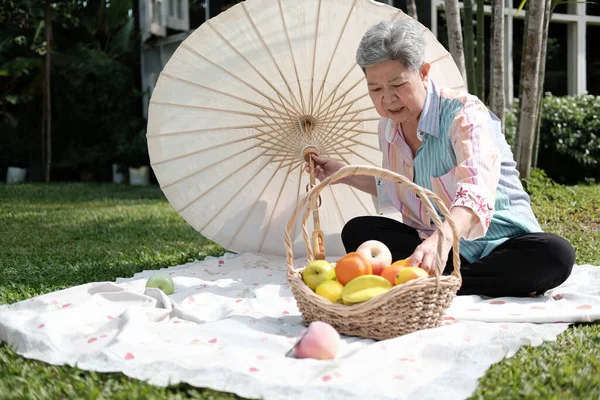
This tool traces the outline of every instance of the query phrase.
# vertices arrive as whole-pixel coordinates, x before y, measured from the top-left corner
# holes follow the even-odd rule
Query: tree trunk
[[[51,142],[51,63],[52,41],[52,25],[50,4],[50,0],[45,0],[45,7],[44,18],[46,45],[46,50],[44,68],[43,91],[42,131],[42,164],[45,182],[50,182],[51,162],[52,151]]]
[[[522,42],[520,71],[519,76],[519,87],[518,102],[519,111],[517,114],[516,128],[515,137],[515,141],[513,145],[513,151],[516,155],[516,150],[518,139],[519,133],[519,129],[521,118],[520,110],[521,100],[523,97],[523,87],[524,78],[526,73],[525,68],[525,64],[527,49],[527,40],[523,40]],[[522,9],[525,10],[524,25],[523,31],[525,36],[528,32],[529,20],[529,3],[526,1],[524,4]]]
[[[505,106],[504,77],[504,0],[493,0],[492,5],[492,17],[493,21],[492,25],[493,29],[491,61],[492,66],[491,71],[491,95],[490,106],[491,110],[501,121],[504,127]]]
[[[463,14],[464,18],[463,23],[464,52],[468,85],[468,91],[476,96],[477,93],[475,63],[474,56],[475,58],[473,43],[474,45],[473,26],[472,0],[463,0]]]
[[[532,157],[532,167],[533,169],[537,168],[540,138],[541,128],[541,122],[543,111],[543,98],[544,92],[543,90],[544,86],[546,62],[547,48],[549,24],[553,7],[553,3],[557,0],[546,0],[546,7],[544,17],[544,27],[542,39],[542,47],[540,65],[538,84],[539,88],[538,101],[538,105],[539,109],[536,127],[535,139]]]
[[[528,25],[524,40],[525,39],[527,43],[527,48],[524,54],[525,61],[524,64],[525,69],[522,81],[522,97],[520,100],[520,120],[517,133],[516,158],[518,169],[522,178],[530,178],[533,145],[535,140],[535,129],[539,108],[537,103],[538,99],[539,68],[540,63],[542,35],[546,0],[528,0]]]
[[[476,78],[477,82],[477,95],[481,100],[485,102],[485,32],[484,9],[484,0],[477,0],[477,37],[476,41],[477,51],[477,74]]]
[[[407,7],[408,15],[415,19],[416,20],[418,20],[416,2],[415,4],[415,0],[407,0]]]
[[[464,56],[462,35],[458,0],[444,0],[444,7],[445,11],[450,52],[465,82],[467,82],[467,78],[466,74]]]

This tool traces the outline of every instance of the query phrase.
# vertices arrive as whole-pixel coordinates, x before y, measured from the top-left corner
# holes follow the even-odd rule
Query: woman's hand
[[[444,234],[444,239],[442,245],[442,253],[440,254],[441,262],[441,268],[440,275],[444,271],[453,242],[453,232],[447,219],[445,220],[441,227],[435,230],[433,234],[422,242],[415,250],[413,254],[409,257],[411,261],[410,265],[418,266],[426,271],[431,275],[435,274],[437,247],[441,228]],[[458,237],[461,238],[466,236],[479,220],[476,214],[469,208],[461,206],[455,206],[450,209],[450,218],[454,221],[457,231]]]
[[[438,253],[439,230],[436,230],[430,237],[426,239],[418,246],[410,257],[410,261],[409,265],[418,266],[427,272],[431,275],[434,275],[436,266],[436,256]],[[440,275],[443,273],[453,242],[452,234],[450,230],[448,233],[444,235],[444,240],[442,244],[442,253],[440,254],[441,262],[441,271],[439,271]]]
[[[340,162],[327,157],[319,156],[312,154],[311,155],[314,164],[315,176],[319,181],[322,181],[328,177],[332,175],[345,165]],[[310,173],[309,163],[307,162],[305,165],[305,172]],[[343,179],[336,182],[337,183],[341,183],[345,180]]]

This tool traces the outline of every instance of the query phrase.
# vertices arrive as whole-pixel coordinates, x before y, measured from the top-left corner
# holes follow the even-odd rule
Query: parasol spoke
[[[330,103],[335,105],[341,98],[345,98],[349,92],[356,88],[359,84],[365,80],[365,76],[363,74],[361,78],[353,84],[343,93],[337,98],[333,99]],[[339,88],[345,80],[349,77],[353,70],[357,66],[352,66],[348,71],[341,79],[337,85],[336,88]],[[336,93],[337,93],[337,89],[335,91],[331,91],[328,95],[323,102],[324,103],[328,102],[331,97]],[[321,118],[322,114],[317,114],[317,118]]]
[[[211,224],[214,219],[229,205],[230,205],[237,196],[248,187],[248,186],[259,174],[266,166],[270,164],[271,160],[267,160],[258,170],[256,174],[252,175],[250,179],[240,186],[238,190],[230,197],[228,201],[223,204],[220,209],[213,214],[213,215],[205,224],[200,230],[204,230],[207,226]],[[276,168],[267,183],[263,188],[260,194],[256,198],[252,206],[240,224],[237,231],[232,237],[229,244],[224,247],[228,248],[235,239],[238,234],[253,211],[258,203],[258,201],[262,196],[268,185],[277,172]]]
[[[278,0],[278,4],[287,41],[290,53],[292,58],[292,62],[294,70],[296,77],[296,81],[298,85],[299,94],[301,102],[301,106],[302,114],[306,115],[306,107],[304,102],[304,98],[299,75],[296,62],[291,43],[291,41],[288,30],[287,25],[283,11],[283,8],[281,2],[283,0]]]
[[[346,91],[342,93],[336,98],[331,101],[331,105],[337,104],[338,102],[343,101],[351,91],[355,89],[358,85],[364,81],[365,77],[363,76],[360,80],[356,81],[353,85],[346,89]],[[368,92],[362,96],[356,99],[353,100],[357,101],[360,100],[363,96],[368,96]],[[334,93],[335,92],[331,92],[328,97],[331,97]],[[343,107],[348,103],[340,105],[340,107]],[[330,108],[327,108],[327,114],[330,110]],[[319,117],[323,116],[321,114]]]
[[[147,138],[152,138],[164,136],[172,136],[190,134],[203,134],[210,133],[218,131],[233,131],[243,129],[255,129],[260,130],[260,128],[267,126],[263,124],[254,124],[252,125],[248,125],[230,126],[210,128],[197,129],[181,131],[162,132],[157,134],[147,134]]]
[[[153,166],[161,165],[170,161],[180,160],[184,158],[194,156],[202,153],[206,151],[213,150],[228,146],[234,144],[243,142],[249,140],[257,139],[261,139],[262,135],[268,132],[262,132],[256,135],[249,136],[226,142],[221,143],[213,146],[183,154],[170,158],[158,161],[152,163]]]
[[[247,163],[241,165],[235,170],[209,188],[180,209],[175,212],[180,213],[184,211],[188,208],[207,194],[219,186],[224,183],[234,175],[263,156],[267,152],[265,151],[247,162]],[[207,167],[208,168],[213,167],[217,164],[214,164]]]
[[[166,72],[161,74],[163,76],[170,79],[178,81],[216,93],[222,96],[232,98],[241,102],[247,104],[254,106],[262,110],[266,113],[266,111],[270,111],[274,112],[279,113],[276,109],[268,107],[247,99],[222,91],[203,85],[193,82],[183,78],[174,76]],[[298,114],[295,115],[298,116]]]
[[[271,89],[276,93],[280,99],[285,101],[293,110],[294,108],[293,104],[281,94],[279,90],[259,71],[257,67],[250,62],[245,55],[244,55],[236,48],[232,44],[229,40],[224,37],[222,33],[217,30],[212,23],[210,19],[204,23],[209,27],[234,51],[237,55],[241,57],[252,70],[256,72]]]
[[[328,76],[330,70],[335,56],[339,47],[342,38],[345,32],[351,16],[354,11],[357,0],[354,1],[347,15],[339,35],[328,65],[323,78],[321,81],[321,85],[316,97],[319,101],[319,105],[317,109],[320,109],[322,102],[321,102],[324,91],[324,85],[327,80]]]
[[[226,157],[212,163],[200,169],[195,171],[190,174],[180,178],[170,183],[166,184],[160,186],[161,189],[166,189],[179,183],[187,179],[189,179],[200,174],[213,167],[215,167],[224,162],[229,161],[234,157],[238,156],[254,148],[254,144],[248,147],[237,152],[233,154],[226,155]]]
[[[327,139],[331,139],[333,130],[337,126],[339,122],[344,116],[348,111],[351,106],[349,104],[342,114],[339,115],[339,117],[338,122],[336,122],[332,125],[330,129],[321,136],[318,139],[320,143],[323,143],[323,141],[327,141]],[[334,116],[340,110],[339,105],[338,107],[334,113]]]
[[[261,253],[267,236],[270,230],[274,216],[285,188],[285,184],[292,170],[291,164],[287,166],[282,164],[279,168],[279,171],[287,167],[287,170],[285,174],[285,178],[282,180],[282,184],[277,196],[272,210],[267,220],[266,228],[263,231],[262,236],[260,240],[258,248]]]
[[[335,205],[334,209],[336,210],[341,220],[345,222],[346,220],[343,215],[341,209],[342,209],[336,195],[335,196],[334,186],[332,185],[328,185],[327,189],[329,189],[332,198]]]
[[[371,165],[373,165],[378,166],[374,164],[373,163],[373,162],[354,150],[351,146],[349,147],[345,147],[343,148],[361,159],[364,160]],[[335,148],[331,147],[335,153],[336,154],[340,155],[339,151]],[[343,158],[347,164],[350,164],[346,158],[344,156]]]
[[[186,49],[194,55],[204,60],[212,65],[229,76],[235,79],[258,94],[269,100],[273,104],[275,103],[283,109],[287,108],[281,103],[277,103],[275,99],[274,99],[251,84],[238,76],[209,59],[205,56],[201,54],[196,50],[192,48],[184,42],[181,45],[181,47]]]
[[[268,53],[282,79],[285,83],[288,90],[290,96],[295,102],[297,106],[301,108],[302,106],[293,92],[287,78],[283,73],[280,67],[271,51],[255,23],[248,11],[246,4],[242,2],[241,4],[246,16],[251,24],[260,41],[264,48]]]
[[[319,33],[319,28],[322,0],[318,0],[317,16],[315,28],[314,41],[312,66],[311,77],[311,81],[309,103],[309,115],[313,115],[313,99],[314,83],[316,63],[317,48]]]
[[[276,117],[268,115],[263,115],[255,113],[248,112],[237,110],[222,109],[202,106],[198,106],[167,102],[151,100],[151,104],[158,105],[173,107],[182,108],[187,108],[196,109],[215,112],[237,115],[243,115],[250,116],[258,118],[268,117],[274,120],[279,119],[286,120],[282,117]]]
[[[365,95],[360,96],[340,105],[340,108],[343,108],[349,105],[353,105],[364,98],[368,96],[368,94],[363,94]],[[370,107],[365,107],[361,109],[356,110],[352,110],[354,114],[358,114],[364,112],[371,111],[375,110],[373,106],[368,106]],[[328,110],[325,115],[324,114],[321,118],[327,119],[336,117],[339,115],[333,114],[332,115],[330,110]]]

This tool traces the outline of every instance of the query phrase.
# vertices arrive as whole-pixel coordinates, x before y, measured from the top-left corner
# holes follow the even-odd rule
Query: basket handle
[[[349,165],[340,168],[337,172],[326,178],[304,195],[290,218],[285,230],[284,239],[286,250],[286,259],[288,267],[288,273],[294,273],[293,262],[293,247],[291,237],[291,232],[295,224],[300,211],[305,208],[302,221],[302,233],[306,247],[308,262],[314,261],[314,255],[311,248],[307,225],[308,218],[311,211],[311,205],[325,187],[349,175],[362,175],[371,176],[393,181],[403,187],[413,190],[424,205],[430,217],[439,230],[439,234],[436,258],[435,276],[439,277],[444,269],[442,265],[440,256],[444,239],[444,231],[440,229],[442,225],[441,219],[429,200],[433,200],[449,223],[453,234],[453,263],[454,269],[452,274],[462,280],[460,272],[459,236],[456,226],[450,215],[449,210],[440,198],[434,193],[413,183],[404,176],[382,168],[371,166]]]

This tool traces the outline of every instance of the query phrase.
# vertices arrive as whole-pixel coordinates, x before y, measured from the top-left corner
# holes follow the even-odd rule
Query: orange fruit
[[[382,277],[389,281],[392,285],[392,286],[395,285],[395,280],[397,273],[402,269],[406,267],[397,263],[395,263],[385,268],[381,274],[381,278]]]
[[[337,281],[344,285],[359,276],[372,274],[372,268],[369,260],[362,254],[355,252],[351,252],[339,259],[336,263],[335,270]]]
[[[404,259],[398,260],[392,263],[391,266],[401,266],[406,267],[411,266],[410,263],[410,259],[406,258],[408,259]]]
[[[388,280],[393,285],[395,285],[395,279],[398,272],[403,268],[411,266],[409,259],[403,259],[394,262],[389,266],[385,268],[381,274],[381,276]]]

